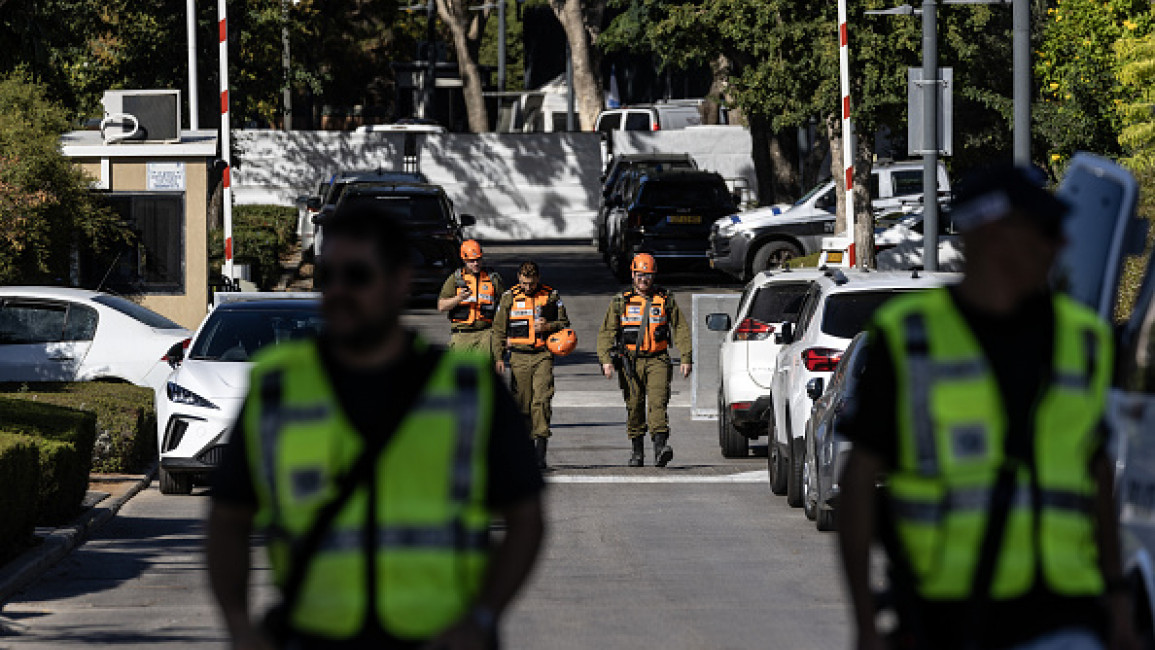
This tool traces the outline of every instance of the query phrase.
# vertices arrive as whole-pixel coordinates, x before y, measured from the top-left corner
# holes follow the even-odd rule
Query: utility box
[[[128,142],[175,143],[181,140],[180,90],[110,90],[105,92],[102,101],[105,114],[101,124],[102,137],[106,143]]]
[[[925,155],[924,120],[924,93],[933,86],[938,89],[938,131],[937,142],[939,155],[948,156],[953,155],[953,68],[939,68],[938,85],[924,83],[922,77],[922,68],[912,66],[908,71],[908,155],[913,156]]]

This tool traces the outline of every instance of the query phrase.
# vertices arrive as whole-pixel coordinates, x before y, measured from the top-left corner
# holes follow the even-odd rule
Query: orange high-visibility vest
[[[451,322],[469,325],[479,321],[491,324],[496,311],[495,286],[488,272],[483,270],[477,276],[467,275],[460,269],[454,273],[459,295],[466,287],[473,293],[472,298],[450,311],[449,315]]]
[[[536,331],[535,322],[536,318],[540,316],[554,290],[550,286],[540,285],[533,294],[526,294],[519,285],[512,289],[513,294],[507,330],[508,334],[508,341],[509,345],[528,346],[539,348],[545,348],[545,332]]]
[[[623,303],[620,321],[623,333],[623,341],[628,351],[646,354],[655,354],[668,350],[669,328],[668,324],[667,295],[664,291],[656,291],[649,296],[638,294],[631,290],[622,295]],[[647,302],[649,311],[648,320],[646,316]],[[642,330],[643,321],[647,326]]]

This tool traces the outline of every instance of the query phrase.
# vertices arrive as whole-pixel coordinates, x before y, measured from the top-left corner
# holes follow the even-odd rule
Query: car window
[[[857,291],[832,294],[827,298],[822,321],[822,331],[831,336],[850,339],[863,330],[876,309],[885,302],[896,296],[899,292],[892,290],[882,290],[878,291]]]
[[[915,170],[910,170],[906,171],[894,171],[891,176],[894,196],[908,196],[922,193],[922,172]]]
[[[62,341],[68,306],[60,303],[9,300],[0,309],[0,344],[33,344],[57,342]]]
[[[871,174],[869,182],[869,187],[870,197],[872,200],[881,198],[880,189],[880,174],[876,171]]]
[[[647,113],[634,111],[627,114],[625,126],[625,130],[646,131],[651,130],[650,119]]]
[[[617,112],[612,113],[603,113],[598,121],[597,130],[603,133],[608,133],[619,129],[621,124],[621,113]]]
[[[439,197],[435,195],[375,194],[350,195],[350,201],[372,201],[375,209],[402,223],[413,225],[445,224],[448,220],[448,213]]]
[[[731,199],[724,183],[649,181],[642,186],[639,200],[640,204],[648,206],[673,207],[696,207],[730,205]]]
[[[70,303],[66,318],[62,340],[67,341],[90,341],[94,339],[98,321],[98,312],[90,307],[76,303]]]
[[[101,294],[93,297],[91,301],[110,308],[134,319],[149,327],[160,329],[182,329],[180,325],[165,317],[151,310],[119,296]]]
[[[208,319],[189,352],[189,359],[198,360],[244,362],[249,361],[256,352],[268,345],[297,339],[314,337],[320,333],[322,326],[322,318],[316,306],[291,309],[268,309],[216,310]]]
[[[325,202],[325,205],[335,205],[348,187],[351,184],[347,182],[334,183],[334,184]]]
[[[763,286],[754,294],[753,301],[748,312],[748,316],[764,323],[777,323],[796,320],[809,287],[809,283],[801,282],[791,283],[781,282]]]
[[[800,312],[796,329],[797,334],[799,335],[806,330],[812,317],[821,291],[819,287],[816,285],[810,288],[803,301],[803,306]]]
[[[815,202],[815,208],[830,212],[836,212],[837,190],[833,186],[829,191],[817,198]]]

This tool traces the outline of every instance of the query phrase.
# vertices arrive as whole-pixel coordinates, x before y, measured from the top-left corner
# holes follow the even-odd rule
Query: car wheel
[[[836,512],[833,508],[827,507],[820,507],[817,509],[816,524],[817,531],[827,532],[836,530],[837,526],[836,521]]]
[[[168,471],[161,467],[159,470],[159,488],[161,493],[167,495],[189,495],[192,491],[192,476],[188,474],[173,473]]]
[[[802,504],[802,475],[804,460],[804,447],[801,441],[792,441],[790,458],[788,462],[787,487],[787,503],[792,507],[800,507]]]
[[[780,447],[771,434],[771,442],[769,443],[768,462],[768,468],[771,490],[774,495],[781,496],[786,494],[786,476],[785,459]]]
[[[816,517],[818,499],[816,461],[810,445],[810,438],[809,434],[803,448],[804,452],[801,482],[802,492],[802,505],[805,516],[811,521],[815,521]]]
[[[618,281],[626,282],[630,280],[632,276],[629,269],[630,263],[626,253],[622,250],[621,242],[613,242],[610,247],[607,253],[607,261],[611,272]]]
[[[744,458],[749,456],[749,440],[739,432],[732,422],[725,404],[721,404],[721,410],[718,418],[721,441],[721,452],[724,458]]]
[[[760,247],[753,258],[752,267],[752,275],[762,271],[779,268],[790,260],[801,256],[802,252],[791,243],[783,241],[771,241]]]

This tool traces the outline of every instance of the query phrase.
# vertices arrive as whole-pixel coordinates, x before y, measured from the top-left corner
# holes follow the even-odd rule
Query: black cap
[[[1027,217],[1036,222],[1044,233],[1057,237],[1061,234],[1062,222],[1069,210],[1069,205],[1044,188],[1045,176],[1037,168],[1002,165],[985,168],[973,173],[964,180],[954,194],[951,216],[955,227],[959,232],[968,232],[1016,213]]]

